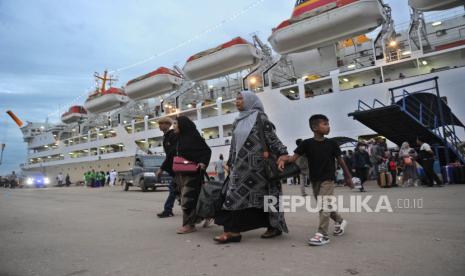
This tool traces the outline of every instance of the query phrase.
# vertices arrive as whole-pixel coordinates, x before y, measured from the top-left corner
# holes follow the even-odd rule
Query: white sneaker
[[[202,227],[204,228],[208,228],[212,223],[214,220],[213,218],[208,218],[204,219]]]
[[[341,236],[343,235],[345,231],[345,227],[347,226],[348,222],[345,220],[343,220],[340,224],[336,223],[335,226],[335,230],[334,228],[333,235],[336,236]]]
[[[330,242],[330,240],[328,236],[324,236],[324,235],[320,233],[316,233],[315,236],[308,241],[308,244],[314,246],[320,246],[326,244]]]

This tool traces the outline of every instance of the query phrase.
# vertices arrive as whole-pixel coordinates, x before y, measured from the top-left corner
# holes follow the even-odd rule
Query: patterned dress
[[[230,180],[228,184],[223,210],[234,211],[244,214],[244,210],[249,209],[255,209],[253,213],[256,213],[256,209],[260,209],[263,213],[264,205],[263,198],[268,195],[279,197],[282,193],[280,182],[273,182],[268,180],[265,175],[263,151],[264,153],[264,145],[260,138],[259,125],[259,119],[263,122],[265,140],[270,150],[275,156],[288,155],[287,149],[282,143],[277,136],[274,129],[274,125],[270,122],[264,113],[259,113],[256,122],[242,148],[237,153],[236,151],[234,135],[233,137],[229,155],[228,165],[231,169],[230,174]],[[287,232],[287,227],[285,223],[283,213],[275,212],[269,212],[267,216],[270,226],[278,229]]]

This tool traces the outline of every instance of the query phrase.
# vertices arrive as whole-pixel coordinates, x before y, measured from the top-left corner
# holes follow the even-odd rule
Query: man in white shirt
[[[436,182],[437,186],[442,187],[443,185],[442,181],[439,178],[434,171],[434,153],[432,150],[430,145],[424,142],[423,138],[418,137],[417,139],[417,143],[420,147],[420,149],[418,157],[418,161],[423,168],[424,169],[427,183],[426,182],[427,186],[431,187],[435,184],[433,183]]]
[[[224,159],[224,160],[222,153],[221,155],[220,153],[219,160],[215,162],[215,172],[216,172],[218,176],[218,180],[221,182],[225,180]]]
[[[63,184],[64,177],[63,176],[62,172],[60,172],[57,177],[58,185],[59,186],[61,187]]]
[[[109,184],[110,186],[114,186],[115,184],[116,179],[117,175],[117,172],[113,169],[109,174]]]

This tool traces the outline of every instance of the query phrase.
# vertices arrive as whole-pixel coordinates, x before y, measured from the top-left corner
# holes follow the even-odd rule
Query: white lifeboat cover
[[[183,69],[184,73],[191,81],[196,81],[212,79],[229,74],[240,71],[257,64],[260,58],[261,54],[259,50],[244,39],[238,37],[217,47],[204,51],[190,57],[187,61]]]
[[[176,72],[170,69],[163,67],[161,67],[156,70],[128,82],[125,88],[125,92],[131,99],[135,100],[139,100],[146,99],[159,96],[172,91],[181,85],[182,79],[180,75]]]
[[[61,120],[62,122],[67,124],[79,121],[88,117],[87,111],[81,106],[71,106],[68,111],[63,114],[62,113]]]
[[[385,20],[385,16],[382,5],[376,0],[359,0],[347,4],[330,9],[321,14],[315,15],[310,11],[300,16],[298,21],[294,18],[284,22],[274,29],[272,34],[268,39],[274,50],[280,54],[286,54],[302,52],[310,50],[352,37],[372,31],[377,27]],[[308,13],[308,17],[304,16]],[[332,6],[325,6],[330,8]]]
[[[435,0],[409,0],[409,5],[412,7],[421,11],[436,11],[449,9],[460,6],[465,5],[465,0],[439,0],[441,1]]]
[[[86,101],[84,105],[86,109],[90,112],[95,113],[100,113],[110,111],[114,109],[118,108],[126,104],[129,100],[129,99],[122,89],[116,88],[110,88],[102,93],[95,93],[90,95]]]

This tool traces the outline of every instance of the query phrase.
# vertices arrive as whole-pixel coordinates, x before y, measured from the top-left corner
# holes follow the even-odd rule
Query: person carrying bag
[[[174,122],[173,127],[174,131],[177,136],[177,151],[176,155],[173,159],[173,170],[178,188],[181,196],[181,207],[183,211],[183,218],[182,227],[177,229],[177,234],[185,234],[197,231],[195,224],[201,221],[196,213],[197,203],[201,188],[203,175],[210,161],[211,155],[211,150],[196,128],[195,124],[187,116],[180,116]]]

